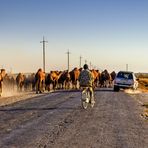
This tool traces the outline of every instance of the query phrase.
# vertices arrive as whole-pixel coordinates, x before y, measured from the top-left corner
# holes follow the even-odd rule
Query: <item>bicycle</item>
[[[81,103],[83,108],[86,109],[87,109],[88,105],[90,104],[93,109],[95,103],[94,98],[93,99],[93,102],[92,99],[90,98],[95,96],[94,95],[93,93],[92,96],[91,95],[90,87],[82,87],[81,98]]]

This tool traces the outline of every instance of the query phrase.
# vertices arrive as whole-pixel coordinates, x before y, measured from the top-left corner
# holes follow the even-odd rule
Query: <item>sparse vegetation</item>
[[[139,81],[139,89],[143,91],[144,92],[148,92],[148,78],[139,78],[138,83]]]
[[[135,74],[137,78],[148,78],[148,73],[137,73]]]
[[[142,105],[148,109],[148,103],[146,104]]]
[[[139,89],[144,92],[148,92],[148,74],[140,74],[138,75],[139,81],[138,79],[139,85]],[[143,117],[147,120],[148,120],[148,103],[143,105],[144,109],[143,113],[142,114]]]

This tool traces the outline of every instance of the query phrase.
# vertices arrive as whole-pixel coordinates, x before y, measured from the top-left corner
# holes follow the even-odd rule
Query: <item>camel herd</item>
[[[79,68],[74,68],[74,69],[70,71],[64,70],[66,71],[50,71],[50,73],[45,73],[41,68],[35,73],[33,73],[29,75],[26,75],[22,73],[20,73],[16,75],[11,74],[11,75],[6,73],[5,69],[1,69],[0,74],[0,96],[2,95],[2,91],[4,91],[3,87],[6,88],[11,91],[17,89],[18,92],[27,91],[34,91],[37,93],[42,93],[45,91],[47,91],[59,89],[79,89],[79,85],[78,78],[82,68],[78,69]],[[101,72],[98,70],[92,69],[91,72],[94,79],[94,87],[111,87],[116,74],[114,71],[111,73],[110,73],[106,70],[105,70]]]

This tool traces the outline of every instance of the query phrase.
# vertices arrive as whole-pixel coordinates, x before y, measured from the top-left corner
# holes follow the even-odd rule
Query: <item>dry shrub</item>
[[[148,91],[148,78],[139,78],[139,82],[138,80],[139,84],[138,88],[142,89],[144,91]]]

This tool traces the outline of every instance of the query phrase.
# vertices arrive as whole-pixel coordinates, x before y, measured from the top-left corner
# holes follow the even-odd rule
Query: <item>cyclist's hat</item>
[[[84,64],[83,68],[86,69],[88,69],[88,65],[86,64]]]

